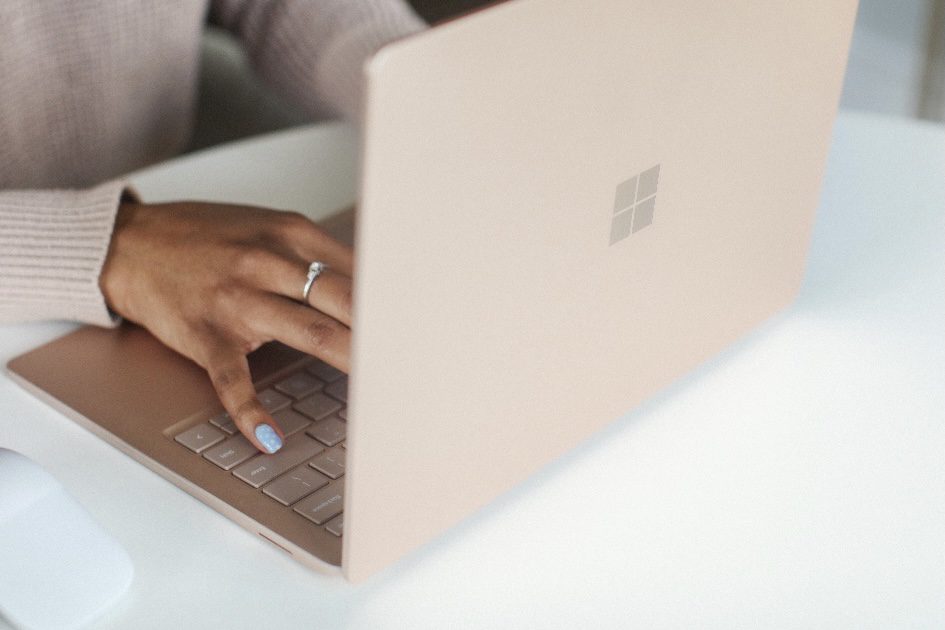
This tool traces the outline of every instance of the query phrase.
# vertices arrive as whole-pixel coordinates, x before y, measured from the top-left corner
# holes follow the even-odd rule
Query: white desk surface
[[[129,595],[96,626],[104,628],[583,628],[942,628],[945,619],[945,129],[913,122],[844,113],[838,121],[805,287],[795,306],[704,367],[451,532],[360,587],[309,572],[263,540],[239,528],[0,377],[0,445],[21,451],[47,467],[129,551],[138,572]],[[343,205],[355,196],[355,140],[350,132],[332,125],[296,130],[176,160],[137,177],[145,199],[200,197],[292,207],[318,215]],[[67,323],[0,326],[0,359],[5,360],[72,327]]]

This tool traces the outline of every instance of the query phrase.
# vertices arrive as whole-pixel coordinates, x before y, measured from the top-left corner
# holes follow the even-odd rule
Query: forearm
[[[0,323],[49,319],[66,319],[106,326],[114,326],[115,320],[109,312],[99,285],[100,273],[107,254],[116,213],[125,184],[118,180],[85,190],[38,190],[0,191]]]

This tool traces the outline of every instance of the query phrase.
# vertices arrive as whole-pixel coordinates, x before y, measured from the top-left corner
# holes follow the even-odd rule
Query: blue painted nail
[[[279,436],[271,426],[267,424],[259,424],[255,429],[254,433],[259,442],[263,445],[267,452],[271,454],[277,451],[283,446],[283,442]]]

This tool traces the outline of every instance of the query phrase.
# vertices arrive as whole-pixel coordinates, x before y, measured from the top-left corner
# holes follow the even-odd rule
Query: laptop
[[[437,536],[711,357],[791,302],[801,282],[856,9],[855,0],[705,3],[614,0],[515,0],[489,7],[385,47],[367,63],[359,199],[354,228],[357,262],[351,374],[346,376],[285,346],[269,343],[250,357],[259,396],[291,434],[275,456],[246,451],[202,370],[131,324],[110,331],[87,326],[10,361],[10,376],[47,403],[251,532],[258,533],[309,567],[360,582]],[[339,232],[352,232],[347,214],[334,221]]]

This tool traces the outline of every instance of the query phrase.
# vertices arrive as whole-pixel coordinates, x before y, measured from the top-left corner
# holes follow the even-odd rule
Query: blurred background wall
[[[945,48],[945,31],[943,27],[945,1],[940,0],[861,0],[855,28],[841,107],[872,111],[899,116],[920,117],[941,120],[945,119],[942,97],[942,86],[945,81],[945,70],[941,57]]]
[[[945,121],[945,0],[861,0],[840,107],[849,109],[871,111],[889,115]],[[212,28],[205,38],[202,57],[200,96],[192,150],[239,138],[308,122],[304,114],[270,93],[254,76],[240,48],[229,35]],[[490,3],[485,0],[410,0],[420,15],[429,22],[433,23]]]

